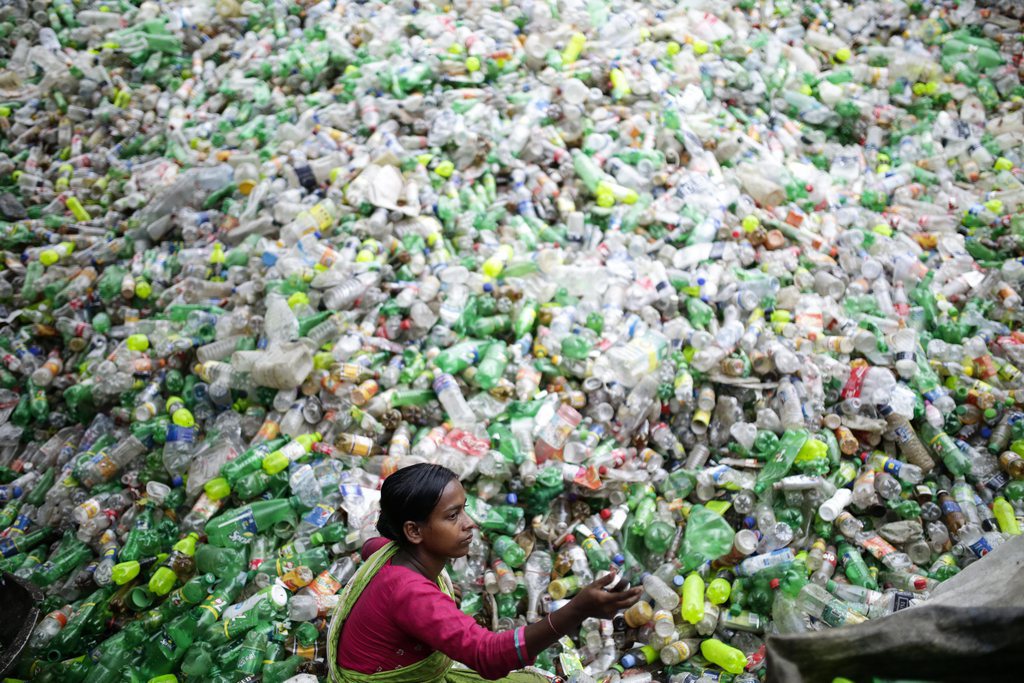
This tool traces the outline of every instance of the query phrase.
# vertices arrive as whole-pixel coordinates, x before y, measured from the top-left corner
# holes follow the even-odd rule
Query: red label
[[[859,397],[864,380],[870,366],[862,365],[853,368],[849,378],[841,393],[842,399]]]
[[[443,444],[469,455],[481,457],[489,451],[490,447],[490,443],[488,439],[478,437],[473,434],[460,429],[453,429],[444,436]]]

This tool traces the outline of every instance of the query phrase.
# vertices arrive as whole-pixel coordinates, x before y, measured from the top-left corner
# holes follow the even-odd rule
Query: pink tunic
[[[338,663],[341,667],[367,674],[408,666],[427,657],[436,650],[468,666],[485,678],[496,679],[532,663],[526,649],[523,628],[496,633],[479,626],[472,617],[464,613],[430,580],[409,568],[392,565],[389,560],[371,581],[352,609],[340,637]],[[364,559],[388,542],[385,538],[374,538],[365,544],[362,553]]]

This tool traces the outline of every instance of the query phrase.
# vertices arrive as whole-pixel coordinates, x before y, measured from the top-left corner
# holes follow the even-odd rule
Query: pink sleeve
[[[389,539],[382,537],[375,537],[365,542],[361,552],[362,558],[364,561],[370,557],[374,553],[389,542]]]
[[[396,598],[406,607],[399,626],[410,636],[470,667],[486,679],[498,679],[533,662],[526,649],[523,628],[494,633],[478,625],[474,619],[460,610],[451,598],[421,576],[415,575],[419,580],[401,582],[403,596]]]

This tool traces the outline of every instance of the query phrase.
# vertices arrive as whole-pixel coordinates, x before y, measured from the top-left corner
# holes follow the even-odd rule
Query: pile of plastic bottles
[[[462,609],[498,630],[539,619],[613,564],[645,591],[645,599],[612,621],[590,620],[537,660],[572,681],[753,681],[763,676],[766,635],[840,627],[914,606],[938,584],[1019,531],[1024,491],[1024,338],[1020,289],[1024,276],[1022,6],[1015,2],[719,0],[468,3],[245,0],[15,0],[0,7],[0,220],[0,567],[42,587],[46,602],[16,675],[38,681],[274,681],[324,673],[326,620],[374,527],[381,478],[412,462],[441,462],[461,475],[481,535],[450,571],[463,592]]]

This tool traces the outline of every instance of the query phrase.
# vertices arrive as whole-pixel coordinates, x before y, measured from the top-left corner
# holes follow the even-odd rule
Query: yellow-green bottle
[[[703,580],[695,571],[685,578],[682,590],[682,604],[681,613],[684,619],[691,624],[697,624],[703,618],[704,612],[704,601],[705,585]]]
[[[708,661],[719,666],[728,673],[737,674],[743,673],[747,664],[747,659],[743,652],[716,639],[709,639],[701,642],[701,653]]]
[[[993,512],[1001,532],[1011,535],[1020,535],[1021,531],[1013,506],[1000,495],[994,499],[992,507]]]

